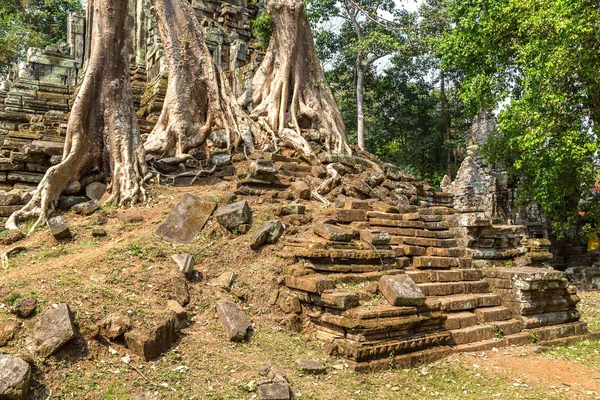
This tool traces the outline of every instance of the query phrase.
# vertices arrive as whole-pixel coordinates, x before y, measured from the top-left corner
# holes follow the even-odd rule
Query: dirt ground
[[[152,200],[148,206],[122,211],[108,207],[87,218],[68,213],[63,217],[76,236],[72,242],[59,243],[45,230],[37,231],[20,244],[27,249],[11,259],[8,268],[0,271],[0,320],[16,319],[6,310],[20,299],[33,296],[39,300],[38,315],[57,303],[65,302],[71,306],[84,338],[86,328],[112,313],[121,313],[130,317],[136,327],[154,320],[164,310],[168,292],[165,282],[173,269],[171,254],[184,251],[194,255],[201,277],[191,284],[188,324],[177,344],[156,361],[146,362],[129,353],[122,343],[86,338],[75,339],[48,360],[31,359],[25,341],[32,321],[24,321],[16,338],[0,351],[25,357],[34,364],[33,399],[257,399],[256,386],[261,362],[275,361],[286,370],[295,398],[302,399],[480,399],[486,398],[573,399],[600,399],[600,358],[597,341],[583,341],[564,348],[543,349],[538,346],[517,347],[455,356],[421,368],[360,374],[350,371],[341,359],[327,356],[309,328],[299,333],[291,329],[294,325],[269,299],[281,289],[282,270],[290,261],[280,257],[280,245],[268,245],[255,252],[249,249],[248,236],[224,232],[212,219],[191,246],[173,246],[157,239],[153,232],[185,192],[224,204],[231,201],[228,183],[192,188],[156,186],[151,187]],[[235,301],[253,321],[253,333],[248,342],[233,344],[226,339],[214,310],[215,301],[226,298]],[[594,330],[600,328],[600,293],[582,293],[581,310],[584,318]],[[273,218],[278,204],[273,199],[249,198],[254,215],[254,230],[263,221]],[[305,376],[296,369],[296,359],[319,358],[329,369],[324,376]],[[209,281],[227,270],[236,272],[234,284],[227,290],[211,286]],[[109,234],[104,238],[92,238],[91,229],[102,225]],[[319,204],[306,201],[309,212],[318,218]],[[136,215],[141,221],[131,223],[130,215]]]

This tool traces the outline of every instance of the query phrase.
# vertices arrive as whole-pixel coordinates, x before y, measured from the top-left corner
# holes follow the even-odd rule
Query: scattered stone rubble
[[[28,363],[19,358],[13,356],[0,354],[0,398],[8,400],[25,400],[27,397],[29,392],[32,375],[31,368]]]

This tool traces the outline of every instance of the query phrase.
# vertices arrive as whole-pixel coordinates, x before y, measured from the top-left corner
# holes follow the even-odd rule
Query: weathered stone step
[[[417,256],[413,258],[412,266],[416,268],[435,268],[448,269],[454,267],[459,267],[460,263],[458,258],[448,257]]]
[[[449,344],[453,345],[459,345],[481,341],[490,339],[495,337],[495,331],[492,326],[484,325],[475,325],[473,326],[469,326],[465,328],[452,330],[449,331],[451,336]]]
[[[472,310],[477,308],[497,306],[501,303],[500,297],[498,295],[490,293],[482,293],[480,294],[465,294],[446,296],[439,296],[434,298],[441,302],[440,303],[441,309],[445,311],[459,311]]]
[[[478,322],[483,323],[497,321],[502,321],[507,320],[512,318],[512,314],[511,310],[505,307],[501,306],[494,307],[479,308],[475,310],[475,314]]]
[[[453,248],[457,247],[457,241],[454,239],[443,239],[427,238],[404,236],[392,236],[390,243],[392,245],[410,245],[427,247]]]
[[[428,334],[417,337],[390,341],[391,340],[384,340],[379,343],[370,343],[362,344],[354,341],[346,340],[340,340],[338,343],[338,351],[340,355],[354,361],[363,361],[381,359],[389,359],[389,354],[400,355],[410,353],[432,347],[445,346],[450,338],[448,332],[435,333]]]
[[[464,312],[449,313],[447,316],[447,319],[445,323],[445,328],[449,330],[454,330],[463,329],[472,326],[474,326],[478,324],[477,318],[475,314],[471,312],[464,311]]]
[[[558,342],[566,344],[570,338],[574,340],[581,340],[583,335],[587,333],[587,327],[585,323],[580,322],[570,323],[528,330],[521,332],[507,335],[502,338],[495,338],[473,343],[464,344],[455,347],[454,351],[458,353],[463,352],[474,352],[491,350],[493,348],[498,348],[516,345],[539,344]]]
[[[410,263],[409,259],[405,257],[397,257],[395,263],[383,264],[380,262],[369,264],[360,263],[354,264],[350,263],[346,264],[334,263],[336,264],[322,263],[313,263],[310,268],[317,271],[345,273],[359,273],[381,271],[408,267]]]
[[[459,294],[464,294],[489,293],[489,285],[484,281],[469,281],[467,282],[443,282],[421,283],[418,286],[425,296],[447,296]]]
[[[494,328],[495,334],[498,336],[505,336],[510,335],[521,332],[523,329],[524,325],[522,321],[514,319],[507,319],[509,320],[495,321],[487,324],[490,325]]]
[[[426,255],[430,256],[443,257],[464,257],[468,251],[464,248],[458,247],[443,248],[433,247],[429,247],[426,251]]]
[[[454,238],[454,236],[450,231],[446,230],[439,230],[435,231],[425,230],[415,230],[415,236],[420,237],[428,238],[441,239],[450,239]]]
[[[373,218],[369,220],[371,226],[391,227],[400,228],[414,228],[423,229],[425,224],[421,221],[407,220],[401,219],[403,220],[397,220],[377,218]]]
[[[351,291],[335,291],[331,292],[325,292],[321,294],[302,292],[296,292],[296,294],[302,302],[311,304],[336,310],[346,310],[360,306],[360,297],[359,293]]]
[[[431,207],[420,208],[417,212],[421,215],[449,215],[457,213],[455,209],[443,206],[433,206]],[[449,197],[452,198],[451,194]]]
[[[483,279],[483,272],[478,269],[453,269],[451,270],[407,270],[405,273],[411,277],[416,283],[442,282],[478,281]]]
[[[334,274],[313,274],[301,276],[286,276],[285,281],[286,285],[290,288],[320,294],[327,290],[334,290],[338,284],[347,283],[357,283],[377,281],[381,276],[399,274],[404,271],[397,269],[390,269],[390,270],[360,273]]]

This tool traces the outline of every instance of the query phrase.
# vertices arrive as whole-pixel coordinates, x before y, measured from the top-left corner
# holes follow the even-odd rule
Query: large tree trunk
[[[154,13],[165,52],[169,71],[168,86],[164,105],[158,121],[145,144],[145,149],[149,154],[161,157],[181,156],[188,150],[202,145],[213,129],[226,129],[229,140],[229,148],[243,143],[251,154],[254,150],[255,139],[262,143],[264,139],[257,124],[252,121],[230,95],[229,85],[223,73],[215,66],[210,52],[205,42],[203,31],[199,24],[194,10],[187,0],[152,0]]]
[[[45,222],[54,209],[55,202],[71,182],[94,176],[106,178],[111,195],[108,201],[121,204],[143,201],[146,197],[143,182],[146,171],[145,156],[134,110],[130,83],[129,56],[131,46],[127,32],[133,27],[133,10],[129,9],[133,2],[125,0],[94,0],[93,21],[90,60],[83,82],[70,114],[62,162],[48,170],[29,203],[10,217],[6,225],[8,229],[16,229],[20,221],[36,216],[38,220],[32,229]]]
[[[301,129],[317,129],[325,138],[325,144],[328,151],[340,153],[351,154],[346,138],[344,124],[332,94],[325,81],[324,73],[317,57],[309,23],[301,0],[267,0],[267,11],[274,24],[274,32],[264,59],[252,81],[253,118],[257,118],[283,140],[289,141],[305,155],[312,155],[311,148],[301,135]]]
[[[364,84],[365,72],[363,68],[360,56],[357,56],[356,67],[357,78],[356,83],[357,114],[357,142],[358,146],[361,150],[365,150],[364,125]]]

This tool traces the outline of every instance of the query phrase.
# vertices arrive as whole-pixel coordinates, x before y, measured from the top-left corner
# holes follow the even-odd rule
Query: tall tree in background
[[[59,197],[71,182],[82,180],[107,180],[111,196],[107,201],[122,204],[143,201],[146,197],[143,182],[146,171],[145,154],[133,104],[130,81],[129,56],[131,49],[127,33],[133,26],[132,14],[128,8],[132,2],[120,0],[93,0],[94,8],[90,58],[84,79],[71,111],[66,136],[63,161],[47,171],[30,201],[20,210],[12,214],[5,225],[9,229],[18,229],[19,222],[34,217],[38,218],[31,231],[41,224],[45,223],[52,212]]]
[[[341,26],[337,32],[330,30],[318,30],[317,41],[322,49],[320,54],[338,55],[338,57],[353,59],[354,70],[357,116],[356,130],[358,148],[365,150],[365,82],[367,74],[377,61],[389,55],[400,48],[403,40],[401,35],[404,31],[401,27],[399,20],[407,15],[397,8],[393,0],[364,0],[360,1],[348,0],[313,0],[308,3],[310,20],[316,26],[321,26],[336,19],[343,21]],[[385,13],[392,15],[398,22],[388,21],[379,15]]]
[[[82,11],[81,0],[1,0],[0,5],[0,73],[5,73],[16,63],[24,58],[28,47],[40,47],[61,42],[66,40],[68,14],[73,11]]]
[[[441,49],[446,64],[464,70],[466,77],[461,89],[461,95],[473,113],[481,108],[492,110],[501,105],[498,134],[489,140],[488,155],[492,161],[503,162],[513,177],[518,178],[520,197],[538,202],[557,230],[572,224],[577,216],[578,204],[581,197],[597,179],[596,172],[600,115],[600,30],[598,26],[600,11],[596,0],[451,0],[449,10],[455,28],[444,38]]]

